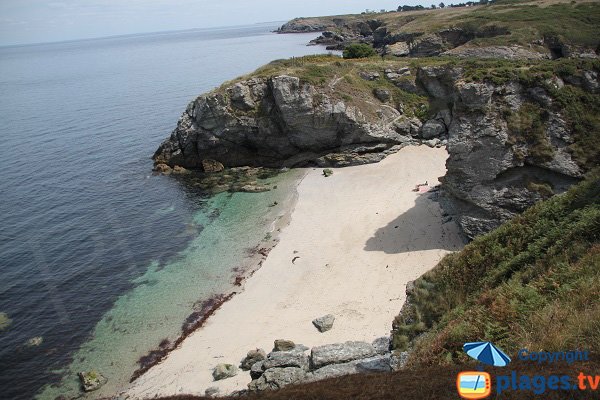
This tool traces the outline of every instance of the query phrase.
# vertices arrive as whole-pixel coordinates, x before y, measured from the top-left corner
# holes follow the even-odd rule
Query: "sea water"
[[[323,48],[305,46],[314,35],[279,35],[271,33],[276,24],[150,34],[58,43],[0,48],[0,173],[0,309],[12,322],[0,335],[0,397],[15,399],[70,397],[80,394],[76,372],[95,369],[110,380],[100,393],[107,394],[128,381],[140,357],[156,347],[162,339],[175,339],[195,304],[213,295],[232,290],[236,271],[247,266],[249,249],[272,244],[272,229],[291,204],[299,173],[292,171],[270,179],[277,189],[263,193],[227,193],[211,196],[172,177],[151,175],[151,155],[163,139],[169,135],[182,111],[194,97],[274,59],[326,52]]]

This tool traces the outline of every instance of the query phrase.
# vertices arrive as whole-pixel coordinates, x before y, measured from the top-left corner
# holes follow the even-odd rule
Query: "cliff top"
[[[475,47],[484,46],[513,45],[527,46],[533,50],[549,46],[542,41],[554,40],[554,45],[565,44],[596,50],[599,44],[597,28],[600,24],[600,2],[580,0],[546,0],[520,1],[504,0],[488,5],[465,7],[450,7],[413,11],[359,14],[303,18],[296,18],[283,25],[280,29],[280,33],[330,31],[341,34],[352,30],[364,36],[374,35],[374,46],[379,47],[399,41],[446,30],[460,29],[462,37],[449,38]]]

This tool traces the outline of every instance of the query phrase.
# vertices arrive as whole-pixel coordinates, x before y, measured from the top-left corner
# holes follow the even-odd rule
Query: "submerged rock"
[[[237,367],[231,364],[222,363],[217,365],[214,369],[212,374],[215,381],[229,378],[237,375],[238,371]]]
[[[324,316],[313,320],[312,323],[321,333],[331,330],[333,326],[335,320],[335,316],[331,314],[328,314]]]
[[[108,380],[103,375],[96,371],[88,371],[86,372],[79,372],[78,375],[84,392],[89,392],[94,391],[98,389],[105,384]]]
[[[39,336],[35,337],[34,337],[26,341],[25,346],[28,347],[35,347],[40,346],[43,342],[43,337]]]
[[[0,331],[2,331],[8,329],[12,322],[12,321],[5,312],[0,312]]]

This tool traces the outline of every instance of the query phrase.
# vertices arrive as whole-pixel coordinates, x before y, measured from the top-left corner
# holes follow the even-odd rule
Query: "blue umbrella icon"
[[[501,367],[507,366],[511,359],[504,352],[490,342],[473,342],[469,343],[464,343],[463,349],[469,356],[484,364]]]

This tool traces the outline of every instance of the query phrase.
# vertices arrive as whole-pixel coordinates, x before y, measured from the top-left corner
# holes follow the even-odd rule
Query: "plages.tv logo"
[[[460,397],[464,399],[474,400],[487,398],[491,393],[491,378],[488,373],[481,371],[465,371],[458,374],[456,382],[457,390]],[[509,364],[511,360],[504,352],[490,342],[473,342],[464,344],[463,349],[468,355],[481,363],[494,366],[503,367]]]

